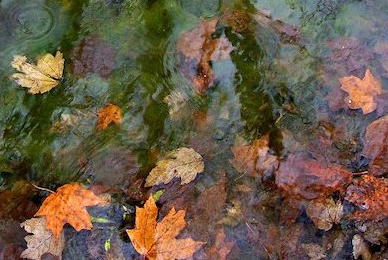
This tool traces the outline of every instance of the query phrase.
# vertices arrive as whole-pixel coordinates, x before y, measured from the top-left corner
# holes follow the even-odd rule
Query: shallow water
[[[177,199],[193,201],[193,209],[187,213],[188,228],[182,234],[207,243],[209,247],[214,243],[216,230],[223,227],[227,236],[235,241],[234,249],[226,259],[309,259],[306,254],[296,252],[299,248],[291,243],[319,243],[342,230],[338,227],[330,232],[319,231],[303,212],[291,227],[283,223],[281,217],[284,197],[271,181],[265,182],[261,177],[238,173],[229,162],[233,157],[231,147],[243,140],[248,143],[269,133],[272,151],[281,158],[292,152],[306,150],[318,158],[322,157],[353,170],[354,164],[363,164],[354,155],[362,149],[360,138],[365,125],[372,121],[372,116],[363,117],[356,113],[334,113],[328,108],[327,95],[339,77],[348,75],[334,66],[328,41],[335,39],[357,38],[366,48],[372,50],[378,41],[388,39],[387,23],[388,5],[387,0],[259,0],[255,1],[241,0],[88,0],[1,0],[0,5],[0,188],[4,198],[0,200],[6,210],[0,216],[0,228],[6,235],[0,234],[0,251],[10,244],[24,248],[23,233],[18,224],[31,217],[48,193],[32,188],[22,192],[19,185],[26,186],[30,183],[53,190],[66,183],[79,182],[88,186],[101,185],[111,188],[112,202],[108,208],[90,210],[92,217],[111,219],[110,223],[94,223],[95,231],[76,232],[69,226],[65,227],[66,245],[62,259],[112,259],[103,246],[109,238],[125,259],[140,259],[125,233],[125,229],[134,227],[135,206],[141,206],[144,198],[160,189],[170,190],[170,197],[160,201],[159,208],[164,215]],[[176,49],[180,35],[197,27],[201,19],[223,18],[231,10],[242,15],[231,18],[243,29],[219,21],[214,37],[225,36],[235,48],[227,59],[211,62],[216,83],[202,95],[196,92],[185,70],[191,71],[190,65],[182,64],[182,54]],[[14,55],[25,55],[32,63],[39,54],[63,52],[65,59],[65,71],[60,86],[43,95],[31,95],[8,77],[15,72],[10,65]],[[144,188],[142,182],[158,160],[170,151],[183,146],[192,147],[204,157],[205,172],[186,188],[176,186]],[[314,143],[324,122],[347,129],[347,137],[328,152]],[[96,131],[97,111],[109,102],[122,108],[123,118],[121,125],[112,125],[103,131]],[[358,75],[367,67],[379,72],[383,71],[378,54],[351,69],[351,74]],[[329,259],[351,259],[351,246],[348,238],[341,252]],[[200,196],[224,179],[225,192],[207,194],[208,203]],[[301,233],[297,241],[286,242],[282,239],[296,230]],[[204,248],[194,255],[194,259],[209,259]],[[16,190],[14,198],[5,197],[4,191]],[[241,204],[242,212],[234,216],[235,207]],[[225,197],[220,206],[216,196]],[[16,209],[22,202],[29,206]],[[209,204],[215,212],[213,218]]]

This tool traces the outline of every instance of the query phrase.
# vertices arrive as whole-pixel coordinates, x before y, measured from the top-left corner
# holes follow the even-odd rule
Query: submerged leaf
[[[99,129],[106,129],[110,123],[120,124],[122,119],[122,113],[120,107],[117,106],[113,104],[108,104],[102,108],[98,111],[98,120],[96,128]]]
[[[127,230],[128,235],[137,252],[144,256],[150,260],[161,260],[184,259],[189,257],[205,243],[201,242],[196,242],[190,238],[182,239],[176,239],[175,237],[183,230],[186,225],[184,218],[185,214],[184,209],[177,212],[172,208],[165,218],[159,222],[156,221],[158,212],[155,202],[152,196],[150,196],[143,208],[136,208],[136,222],[135,229]]]
[[[333,225],[339,223],[343,215],[343,206],[340,201],[335,202],[332,198],[321,201],[310,201],[306,210],[307,215],[312,219],[317,228],[327,231],[331,229]]]
[[[55,87],[59,84],[59,80],[62,78],[64,66],[64,61],[63,56],[61,52],[57,51],[56,56],[54,56],[48,53],[41,57],[37,61],[37,65],[34,65],[27,62],[27,58],[24,56],[15,56],[11,64],[12,67],[21,72],[10,75],[18,84],[29,89],[28,92],[32,94],[41,94],[49,91]]]
[[[367,244],[364,240],[361,235],[357,234],[353,237],[352,241],[353,249],[353,253],[354,259],[359,259],[360,255],[361,256],[363,260],[371,260],[372,258],[372,256],[369,250],[369,248]]]
[[[186,184],[194,180],[197,174],[203,172],[204,168],[204,163],[201,155],[191,148],[182,147],[177,149],[169,154],[166,158],[158,162],[156,167],[150,172],[148,178],[147,176],[145,187],[149,187],[154,185],[163,184],[161,183],[167,184],[175,177],[181,178],[181,185]]]

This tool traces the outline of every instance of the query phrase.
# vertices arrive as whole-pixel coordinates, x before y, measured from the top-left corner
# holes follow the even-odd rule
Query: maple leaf
[[[182,239],[176,239],[175,237],[183,230],[186,225],[184,218],[185,214],[185,210],[180,210],[177,213],[173,207],[168,214],[159,222],[156,221],[158,212],[158,209],[152,196],[150,196],[143,208],[136,208],[136,218],[135,229],[127,230],[127,233],[136,251],[150,260],[161,260],[184,259],[188,258],[205,243],[195,241],[190,238]]]
[[[333,225],[339,223],[343,215],[343,206],[340,201],[335,202],[331,197],[330,199],[314,201],[310,201],[306,210],[307,215],[311,218],[316,226],[320,229],[327,231],[331,229]]]
[[[251,145],[235,146],[231,148],[234,155],[234,159],[231,162],[235,169],[240,172],[247,172],[251,174],[262,174],[267,171],[271,171],[276,170],[279,164],[277,156],[271,154],[270,148],[268,147],[269,143],[269,135],[266,135],[254,141],[253,141]]]
[[[363,175],[360,180],[356,185],[352,185],[347,188],[346,195],[345,199],[351,202],[360,208],[350,217],[357,220],[371,220],[378,221],[388,217],[388,181],[383,178],[377,178],[373,176],[369,175]]]
[[[380,118],[369,124],[366,130],[363,141],[364,144],[363,155],[371,160],[369,164],[369,173],[375,175],[380,175],[388,172],[388,144],[386,141],[388,137],[388,115]]]
[[[106,129],[110,123],[120,124],[122,119],[122,114],[121,110],[118,106],[109,103],[98,111],[98,120],[96,128],[99,129]]]
[[[377,104],[375,100],[375,97],[384,93],[380,81],[375,78],[368,68],[363,79],[358,78],[354,76],[344,77],[340,79],[341,85],[342,83],[341,89],[349,94],[348,101],[348,105],[350,109],[362,109],[364,115],[372,112],[377,109]]]
[[[87,206],[93,206],[107,202],[93,193],[93,192],[83,189],[80,184],[75,183],[73,184],[67,184],[62,186],[54,193],[45,199],[39,210],[34,216],[46,216],[47,222],[47,229],[51,230],[56,238],[59,238],[61,232],[65,224],[68,223],[74,227],[78,232],[82,229],[86,229],[90,230],[92,227],[91,218],[86,209]]]
[[[276,183],[279,188],[283,189],[286,194],[290,196],[301,197],[307,199],[325,198],[335,191],[342,191],[347,184],[351,182],[352,178],[352,174],[340,166],[333,164],[329,165],[325,162],[320,162],[309,158],[302,154],[300,155],[290,155],[285,162],[281,163],[279,168],[276,172]]]
[[[28,219],[20,225],[29,233],[33,233],[33,235],[26,236],[25,239],[27,243],[27,249],[22,252],[21,257],[26,258],[39,260],[43,254],[48,253],[57,256],[62,260],[62,252],[65,245],[64,235],[62,232],[57,240],[53,234],[50,230],[46,229],[46,220],[45,216],[40,218],[36,218]]]
[[[162,183],[167,184],[175,177],[181,178],[181,185],[186,184],[194,180],[197,174],[203,172],[204,168],[204,164],[202,156],[193,149],[191,148],[182,147],[177,149],[172,152],[164,159],[158,162],[155,168],[154,167],[147,177],[145,187],[148,187]]]
[[[64,62],[63,55],[58,50],[55,57],[49,53],[44,55],[37,60],[37,65],[34,65],[27,62],[27,58],[23,56],[16,55],[11,63],[12,67],[21,72],[10,75],[18,84],[29,89],[28,92],[32,94],[36,94],[48,92],[59,84],[59,80],[62,78],[64,66]]]

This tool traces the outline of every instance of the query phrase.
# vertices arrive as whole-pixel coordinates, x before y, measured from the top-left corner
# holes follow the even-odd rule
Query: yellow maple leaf
[[[184,218],[185,214],[185,210],[180,210],[177,213],[173,207],[168,214],[163,219],[163,220],[157,223],[156,218],[157,220],[158,209],[152,196],[150,196],[143,208],[136,208],[136,219],[135,228],[131,230],[127,230],[127,233],[130,238],[133,245],[138,253],[139,253],[149,260],[162,260],[185,259],[189,257],[205,243],[201,242],[195,241],[190,238],[182,239],[176,239],[175,237],[183,230],[186,225]]]
[[[57,51],[56,56],[54,56],[48,53],[39,58],[38,58],[36,66],[27,62],[27,58],[24,56],[16,55],[10,65],[21,73],[11,74],[11,78],[15,80],[20,86],[28,88],[28,92],[32,94],[41,94],[49,91],[55,87],[59,84],[59,80],[62,78],[64,66],[64,61],[63,56],[61,52]]]

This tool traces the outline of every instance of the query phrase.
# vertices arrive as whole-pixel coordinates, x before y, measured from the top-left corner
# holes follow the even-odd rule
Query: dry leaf
[[[39,218],[33,218],[25,221],[20,225],[29,233],[33,233],[33,235],[26,236],[25,239],[27,243],[27,249],[22,252],[21,257],[31,259],[35,259],[39,260],[43,254],[48,253],[59,257],[59,259],[62,259],[62,252],[65,245],[64,235],[62,232],[57,240],[53,234],[50,230],[46,229],[46,217],[41,217]]]
[[[183,230],[186,225],[184,218],[185,214],[184,209],[177,212],[172,208],[165,218],[161,221],[157,223],[156,221],[158,212],[155,202],[152,196],[149,197],[143,208],[136,208],[136,220],[135,229],[127,230],[128,236],[129,236],[136,251],[150,260],[161,260],[184,259],[189,257],[205,243],[201,242],[196,242],[190,238],[182,239],[176,239],[175,237]]]
[[[203,172],[204,168],[204,164],[202,156],[195,151],[195,149],[182,147],[177,149],[172,152],[164,159],[158,162],[155,168],[150,172],[148,178],[147,176],[145,187],[149,187],[155,185],[164,183],[165,184],[169,183],[174,177],[181,178],[181,185],[186,184],[194,180],[197,174]]]
[[[82,229],[86,229],[90,230],[92,227],[91,218],[85,207],[88,206],[94,206],[98,204],[106,202],[106,201],[100,198],[90,191],[82,188],[79,184],[76,183],[72,184],[66,184],[59,188],[56,193],[52,194],[46,198],[39,210],[34,216],[46,216],[47,222],[47,229],[51,230],[56,238],[60,238],[59,237],[64,225],[68,223],[74,227],[78,232]]]
[[[120,107],[117,106],[109,103],[98,111],[98,120],[96,128],[99,129],[106,129],[110,123],[120,124],[122,119],[122,113]]]
[[[16,55],[11,63],[12,67],[21,72],[10,75],[18,84],[29,89],[28,92],[32,94],[36,94],[48,92],[59,84],[59,80],[62,78],[64,66],[64,61],[63,56],[61,52],[57,51],[56,56],[50,54],[46,54],[41,57],[37,60],[37,65],[34,65],[27,62],[27,58],[23,56]]]
[[[371,220],[378,221],[388,217],[388,181],[383,178],[377,178],[373,176],[367,175],[363,175],[360,180],[356,185],[352,185],[347,188],[346,195],[345,199],[349,201],[358,206],[360,210],[353,214],[352,218],[359,220]]]
[[[369,250],[369,248],[367,244],[361,236],[362,235],[357,234],[353,237],[352,241],[353,249],[353,253],[354,259],[358,259],[361,256],[363,260],[371,260],[372,258],[372,256]]]
[[[375,78],[369,69],[367,69],[364,78],[360,79],[354,76],[344,77],[340,79],[342,85],[341,89],[348,93],[349,95],[347,103],[350,109],[362,109],[364,115],[372,112],[377,109],[377,104],[375,100],[375,97],[384,93],[380,81]]]
[[[321,201],[310,201],[307,208],[306,212],[308,216],[312,219],[317,228],[327,231],[331,229],[333,225],[339,223],[343,215],[343,206],[339,200],[336,204],[332,198]]]
[[[312,243],[310,244],[302,244],[302,247],[305,252],[310,258],[310,260],[316,260],[327,259],[326,252],[320,245]]]

